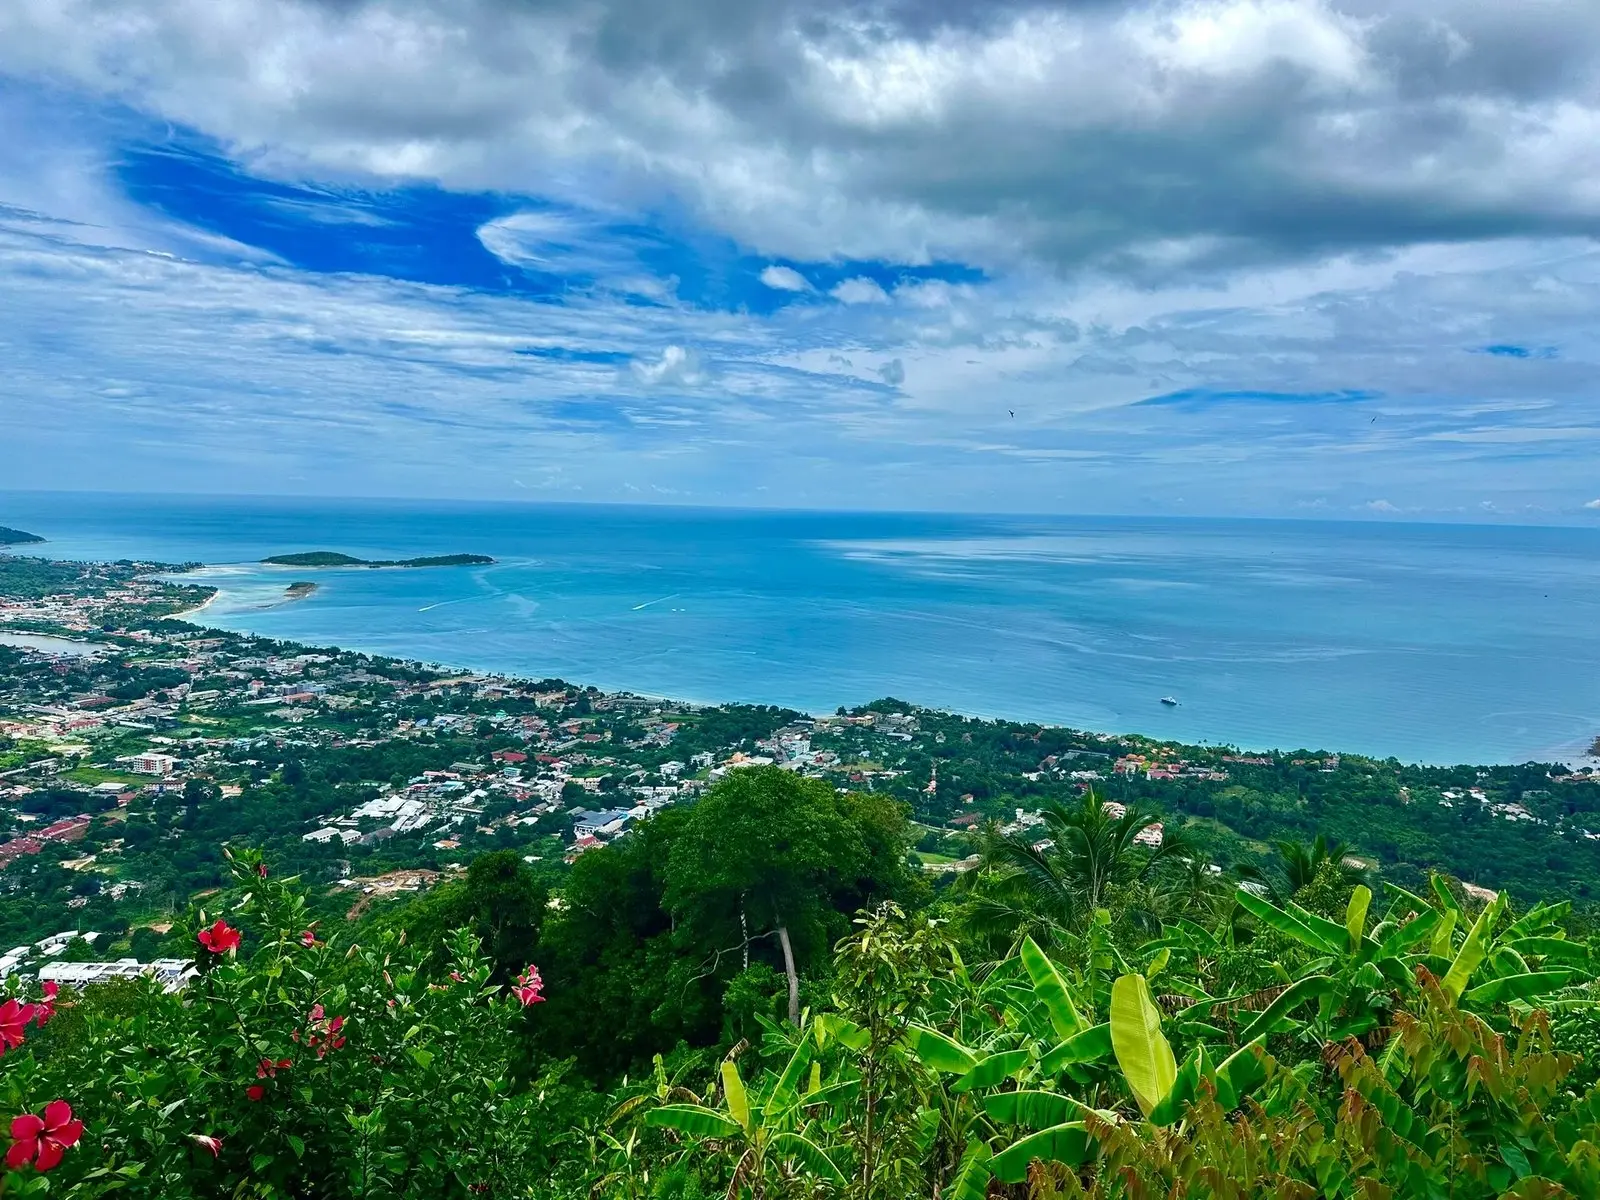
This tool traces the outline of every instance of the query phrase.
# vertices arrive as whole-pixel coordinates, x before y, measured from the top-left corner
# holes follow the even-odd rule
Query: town
[[[888,700],[820,716],[765,706],[698,706],[547,681],[458,672],[340,649],[292,645],[193,624],[210,593],[153,564],[67,564],[0,556],[0,949],[0,970],[76,982],[151,969],[176,984],[191,950],[170,935],[224,878],[224,846],[262,847],[278,869],[315,884],[325,920],[356,919],[452,876],[485,849],[513,849],[555,884],[575,858],[626,836],[662,808],[692,801],[721,776],[745,766],[776,765],[848,790],[885,792],[903,803],[916,825],[915,863],[937,887],[978,863],[985,837],[1037,828],[1045,805],[1074,803],[1089,790],[1116,813],[1137,805],[1161,817],[1139,836],[1154,846],[1176,822],[1213,867],[1249,861],[1311,826],[1334,829],[1360,861],[1404,884],[1432,861],[1486,885],[1554,895],[1600,878],[1600,775],[1553,766],[1420,768],[1325,752],[1258,753],[965,717]],[[1545,865],[1555,841],[1571,850],[1560,872]]]

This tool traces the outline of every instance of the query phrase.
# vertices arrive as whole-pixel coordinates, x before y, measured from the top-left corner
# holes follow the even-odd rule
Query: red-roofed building
[[[506,749],[495,751],[492,756],[494,759],[508,764],[519,764],[525,762],[529,756],[525,753],[517,750]]]
[[[87,815],[80,815],[59,821],[39,831],[36,836],[41,839],[64,842],[81,840],[87,832],[92,819]]]
[[[0,866],[5,866],[21,856],[39,853],[43,848],[43,843],[33,836],[25,836],[0,844]]]

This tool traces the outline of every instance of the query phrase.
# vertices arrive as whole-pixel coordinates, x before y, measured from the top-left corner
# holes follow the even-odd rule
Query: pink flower
[[[310,948],[316,944],[316,937],[313,929],[307,929],[301,933],[299,940],[303,946]]]
[[[10,1129],[13,1142],[6,1156],[6,1164],[13,1169],[32,1163],[39,1172],[48,1171],[60,1162],[66,1149],[77,1143],[83,1130],[83,1121],[74,1119],[70,1105],[59,1099],[48,1104],[42,1117],[25,1113],[13,1119]]]
[[[203,1134],[191,1133],[189,1137],[202,1147],[210,1152],[215,1157],[219,1156],[222,1145],[222,1138]]]
[[[312,1022],[321,1022],[325,1017],[325,1010],[323,1004],[315,1003],[310,1011],[308,1019]]]
[[[518,978],[511,991],[524,1007],[543,1001],[542,990],[542,979],[536,965],[530,964]]]
[[[24,1039],[24,1027],[35,1015],[35,1006],[31,1004],[20,1004],[13,997],[0,1006],[0,1054],[9,1049],[13,1049],[23,1044]]]
[[[59,985],[54,981],[47,981],[42,984],[43,1000],[37,1005],[34,1019],[37,1026],[43,1028],[55,1014],[55,1001],[59,992]]]
[[[450,973],[450,978],[456,983],[465,982],[464,978],[458,971],[452,970]]]
[[[256,867],[256,873],[260,879],[265,879],[268,877],[268,869],[265,863],[261,862]]]
[[[240,945],[241,935],[239,931],[227,925],[220,917],[211,927],[200,931],[197,936],[199,943],[212,954],[221,955],[236,949]]]

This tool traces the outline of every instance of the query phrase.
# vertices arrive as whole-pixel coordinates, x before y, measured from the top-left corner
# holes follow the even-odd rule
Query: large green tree
[[[769,935],[777,938],[788,983],[790,1020],[799,1022],[799,953],[811,958],[826,954],[830,920],[907,886],[904,817],[893,803],[880,797],[838,793],[829,784],[772,766],[730,771],[694,806],[668,853],[664,904],[673,917],[720,944],[727,943],[747,966],[752,940]]]

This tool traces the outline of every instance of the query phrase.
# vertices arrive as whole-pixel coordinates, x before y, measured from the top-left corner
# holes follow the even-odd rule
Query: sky
[[[398,496],[854,508],[1600,523],[1600,6],[1592,0],[987,0],[6,0],[0,22],[0,488]]]

